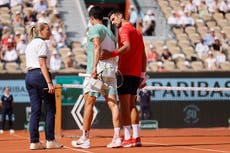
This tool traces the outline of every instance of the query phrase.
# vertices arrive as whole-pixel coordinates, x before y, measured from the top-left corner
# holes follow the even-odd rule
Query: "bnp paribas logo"
[[[190,105],[186,105],[183,110],[184,116],[184,122],[190,124],[194,124],[198,122],[199,121],[199,117],[200,111],[199,107],[193,104],[188,104]]]

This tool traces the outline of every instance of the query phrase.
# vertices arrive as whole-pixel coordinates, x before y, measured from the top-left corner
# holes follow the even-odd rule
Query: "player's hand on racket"
[[[145,87],[147,85],[146,82],[143,82],[144,79],[141,79],[139,87],[141,89]]]
[[[141,78],[139,87],[140,89],[145,87],[147,85],[146,81],[149,79],[149,75],[145,75],[145,77],[143,78]]]
[[[95,79],[97,79],[98,74],[97,73],[97,69],[95,68],[94,67],[91,73],[91,77]]]
[[[105,49],[103,49],[100,56],[100,60],[102,60],[107,59],[112,57],[112,52],[109,51]]]

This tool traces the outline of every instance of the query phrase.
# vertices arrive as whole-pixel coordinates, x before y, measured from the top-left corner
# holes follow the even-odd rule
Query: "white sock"
[[[131,133],[130,135],[131,127],[130,125],[127,126],[123,126],[124,130],[124,139],[127,140],[131,138]]]
[[[113,138],[116,138],[114,139],[119,138],[120,138],[120,128],[114,128],[114,134]]]
[[[132,124],[133,134],[133,138],[135,138],[139,137],[139,124]]]

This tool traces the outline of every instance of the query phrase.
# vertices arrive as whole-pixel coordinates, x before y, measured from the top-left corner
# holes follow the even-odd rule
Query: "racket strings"
[[[117,88],[119,88],[123,85],[124,79],[124,78],[120,70],[116,67],[115,69],[116,73],[114,74],[116,74],[115,78],[117,78]],[[114,69],[114,67],[104,67],[104,69],[103,69],[98,73],[97,74],[98,79],[102,81],[106,86],[109,86],[107,83],[106,84],[103,76],[103,73],[110,69]]]
[[[124,81],[124,78],[120,70],[118,68],[117,70],[116,76],[117,78],[117,88],[119,88],[123,85]]]

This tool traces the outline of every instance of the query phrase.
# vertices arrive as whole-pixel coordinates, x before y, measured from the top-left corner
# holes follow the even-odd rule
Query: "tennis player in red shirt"
[[[137,91],[141,84],[145,75],[146,69],[146,62],[147,62],[142,34],[134,27],[131,23],[124,19],[123,13],[119,9],[115,9],[110,12],[108,16],[113,25],[118,28],[118,41],[119,49],[115,50],[111,52],[104,51],[100,58],[104,59],[119,56],[118,68],[121,73],[123,77],[123,81],[122,86],[118,88],[118,92],[121,109],[121,115],[123,124],[124,134],[124,138],[122,144],[123,147],[141,146],[141,141],[139,133],[139,115],[135,102]],[[133,132],[131,136],[131,125],[133,130]],[[119,83],[119,76],[118,78],[118,85]]]

